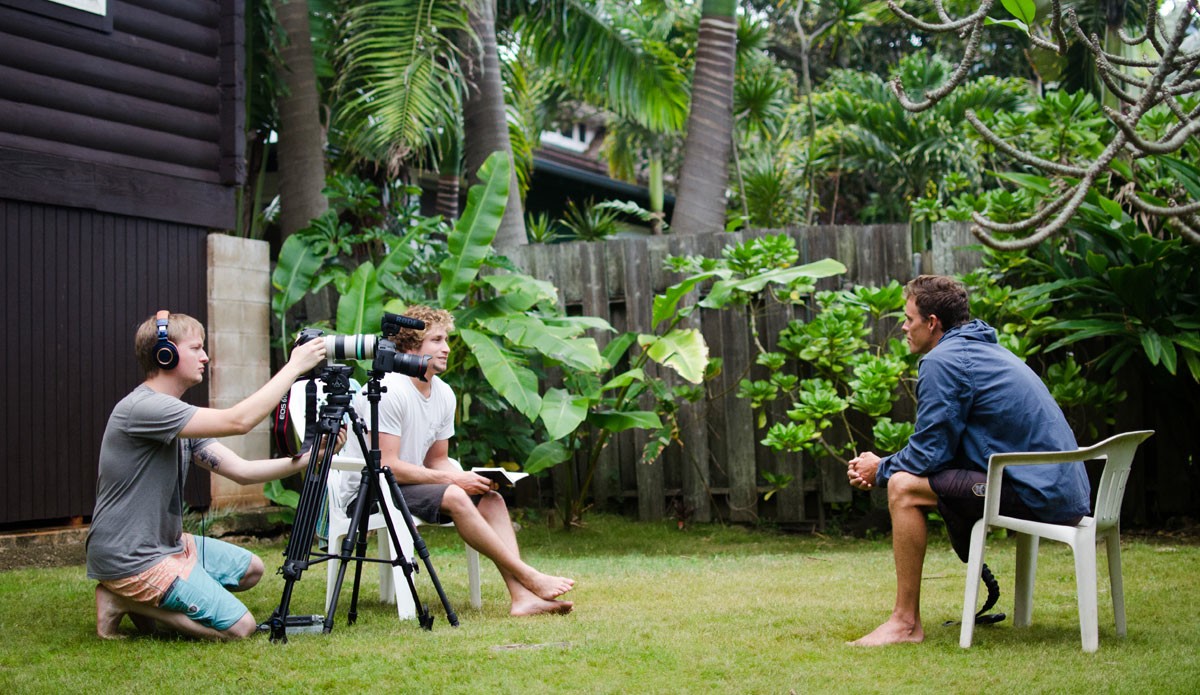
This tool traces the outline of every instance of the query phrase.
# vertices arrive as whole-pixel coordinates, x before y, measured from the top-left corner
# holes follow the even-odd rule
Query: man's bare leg
[[[204,639],[217,640],[232,640],[244,638],[255,631],[257,625],[249,612],[227,630],[219,631],[195,622],[182,613],[166,610],[150,604],[137,602],[116,594],[101,584],[97,584],[95,592],[97,611],[97,634],[103,639],[118,639],[124,637],[116,631],[123,617],[127,614],[140,616],[134,621],[140,630],[147,624],[146,619],[161,623],[165,626],[187,635]]]
[[[534,594],[522,584],[512,574],[498,567],[510,593],[510,614],[514,616],[525,616],[549,613],[562,614],[569,613],[573,607],[573,601],[547,600]],[[482,498],[478,507],[480,513],[502,542],[519,558],[519,550],[514,530],[504,499],[499,494],[493,493]]]
[[[898,471],[888,482],[889,509],[892,521],[893,546],[897,579],[897,593],[893,612],[889,619],[867,635],[848,644],[855,646],[872,646],[923,641],[924,636],[919,610],[922,571],[927,542],[926,527],[923,508],[935,506],[938,499],[925,478]]]
[[[467,543],[494,562],[509,586],[511,595],[513,590],[510,580],[540,600],[558,604],[567,603],[550,601],[574,587],[574,579],[549,575],[538,571],[521,560],[503,499],[497,493],[490,493],[481,500],[478,510],[461,488],[450,486],[447,490],[441,506],[453,516],[456,529]],[[497,497],[503,511],[502,520],[493,497]],[[558,605],[556,612],[569,607]],[[513,595],[515,609],[518,595]],[[485,510],[491,519],[483,516]]]

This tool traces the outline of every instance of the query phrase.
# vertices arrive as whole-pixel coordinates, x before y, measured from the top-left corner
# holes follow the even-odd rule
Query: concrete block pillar
[[[210,358],[210,406],[216,408],[227,408],[246,398],[270,379],[270,270],[268,242],[215,233],[208,236],[208,351]],[[267,504],[260,484],[244,486],[214,474],[211,478],[212,507],[249,507]],[[270,456],[269,422],[265,420],[246,435],[223,438],[221,442],[247,460],[264,459]]]

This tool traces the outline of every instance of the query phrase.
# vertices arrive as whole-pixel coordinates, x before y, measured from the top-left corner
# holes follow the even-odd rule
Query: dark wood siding
[[[0,421],[6,424],[0,430],[0,524],[30,525],[92,515],[99,445],[112,406],[143,380],[131,349],[136,325],[162,307],[207,321],[207,234],[205,228],[0,199],[0,225],[5,251],[3,258],[0,353],[4,358],[0,367]],[[188,496],[190,505],[208,502],[208,474],[194,466],[189,474]],[[207,405],[207,382],[187,393],[188,402]]]
[[[3,166],[6,197],[34,202],[87,207],[97,210],[210,227],[234,227],[233,186],[245,180],[242,52],[244,43],[243,0],[110,0],[111,34],[13,7],[0,0],[0,162]]]

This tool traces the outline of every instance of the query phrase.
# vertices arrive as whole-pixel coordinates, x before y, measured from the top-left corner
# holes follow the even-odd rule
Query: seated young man
[[[430,357],[424,380],[390,372],[381,381],[386,390],[379,405],[379,442],[382,465],[391,468],[412,515],[432,524],[451,520],[463,540],[495,563],[505,582],[510,595],[510,615],[517,616],[570,612],[574,603],[555,599],[575,586],[572,579],[544,574],[522,561],[506,503],[488,478],[463,470],[448,457],[448,439],[453,436],[456,399],[450,387],[436,375],[446,371],[449,354],[448,334],[453,328],[453,319],[448,312],[420,306],[410,307],[405,314],[425,322],[425,330],[403,329],[392,338],[400,352]],[[343,475],[342,503],[349,508],[359,485],[359,474]],[[368,404],[361,395],[355,407],[360,416],[367,418]],[[352,439],[351,450],[358,448]]]
[[[96,504],[87,540],[87,577],[100,581],[95,590],[98,636],[105,638],[122,637],[116,630],[127,613],[139,629],[152,632],[156,621],[185,634],[210,639],[241,639],[255,632],[256,620],[231,592],[252,588],[265,570],[261,559],[244,549],[216,539],[193,536],[182,532],[183,488],[189,466],[193,463],[242,484],[276,480],[306,468],[308,456],[249,462],[212,438],[246,433],[269,414],[297,377],[319,364],[326,354],[323,341],[312,341],[295,349],[288,363],[266,385],[241,402],[227,409],[200,408],[179,400],[187,389],[201,383],[209,358],[204,350],[204,327],[190,316],[162,311],[142,323],[135,335],[135,354],[146,375],[144,382],[114,406],[104,433],[100,453]]]
[[[1061,409],[1040,379],[1023,361],[998,344],[995,330],[982,321],[970,319],[967,291],[952,277],[923,275],[909,282],[904,291],[907,299],[903,328],[911,352],[924,355],[919,364],[915,432],[901,451],[883,458],[866,451],[848,463],[849,484],[864,490],[877,485],[887,485],[897,579],[897,593],[892,616],[872,632],[850,644],[857,646],[872,646],[924,640],[919,608],[921,576],[926,544],[925,512],[936,507],[941,511],[956,552],[966,562],[971,526],[982,516],[988,460],[991,454],[1020,451],[1064,451],[1078,448]],[[1008,516],[1072,525],[1089,512],[1089,483],[1082,462],[1067,465],[1027,466],[1005,470],[1000,510]]]

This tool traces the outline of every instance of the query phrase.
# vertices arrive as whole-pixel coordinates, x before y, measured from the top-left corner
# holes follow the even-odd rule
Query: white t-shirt
[[[399,460],[423,467],[426,454],[435,442],[451,438],[454,434],[455,395],[450,387],[437,376],[432,377],[430,397],[421,394],[408,376],[390,372],[380,382],[385,389],[379,404],[379,432],[400,437]],[[341,489],[338,496],[343,509],[352,502],[359,485],[360,474],[345,472],[341,475]],[[370,426],[369,403],[364,393],[360,392],[355,396],[354,408],[358,415]],[[347,455],[363,457],[355,437],[350,437],[346,449]],[[381,461],[382,465],[395,466],[395,461]]]

